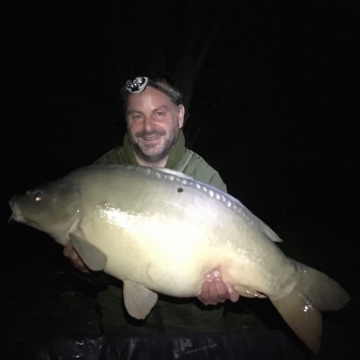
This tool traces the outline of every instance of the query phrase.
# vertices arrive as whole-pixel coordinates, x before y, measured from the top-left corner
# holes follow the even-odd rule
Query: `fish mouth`
[[[25,220],[23,216],[21,211],[16,203],[12,200],[10,200],[9,203],[10,207],[12,211],[12,213],[9,219],[9,221],[13,220],[17,222],[25,222]]]

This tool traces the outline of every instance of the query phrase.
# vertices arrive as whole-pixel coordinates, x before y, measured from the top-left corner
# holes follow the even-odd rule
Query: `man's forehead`
[[[151,111],[160,111],[158,110],[164,111],[168,111],[170,110],[169,106],[165,105],[161,105],[161,106],[155,108],[151,108]],[[142,109],[132,108],[128,106],[127,110],[127,114],[136,113],[141,113],[142,111]]]
[[[138,94],[129,94],[127,101],[127,110],[131,109],[144,108],[149,108],[153,109],[165,106],[169,109],[172,103],[170,99],[164,94],[148,86],[144,91]]]

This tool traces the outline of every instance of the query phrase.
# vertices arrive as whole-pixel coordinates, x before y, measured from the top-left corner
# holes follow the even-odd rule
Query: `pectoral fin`
[[[104,270],[107,262],[107,258],[104,253],[94,246],[90,244],[84,239],[74,234],[69,234],[72,245],[83,261],[91,270],[96,271]]]
[[[137,283],[125,279],[124,284],[124,290],[123,288],[124,300],[125,306],[129,314],[133,317],[137,319],[144,319],[150,312],[156,303],[159,296],[154,292]]]

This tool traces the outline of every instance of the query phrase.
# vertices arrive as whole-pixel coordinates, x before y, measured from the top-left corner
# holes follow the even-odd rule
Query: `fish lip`
[[[10,200],[9,203],[10,207],[12,211],[12,213],[10,217],[9,221],[12,220],[19,222],[24,222],[25,220],[21,212],[21,211],[16,203],[12,200]]]

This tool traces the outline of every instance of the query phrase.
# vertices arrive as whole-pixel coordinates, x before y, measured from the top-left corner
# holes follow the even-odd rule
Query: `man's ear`
[[[181,129],[183,127],[184,123],[185,112],[185,108],[181,103],[179,106],[178,120],[179,124],[179,129]]]

